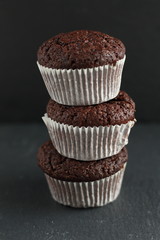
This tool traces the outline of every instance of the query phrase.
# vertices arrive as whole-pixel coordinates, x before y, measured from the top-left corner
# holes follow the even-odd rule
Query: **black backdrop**
[[[106,1],[108,0],[96,1],[98,0],[87,1],[65,0],[67,1],[53,0],[26,1],[20,0],[0,0],[0,27],[1,31],[0,44],[1,53],[0,56],[0,79],[1,83],[0,88],[0,98],[1,116],[0,120],[4,122],[11,121],[40,121],[42,116],[45,111],[45,107],[49,98],[36,64],[36,54],[38,46],[45,40],[60,32],[64,32],[79,29],[88,29],[101,31],[109,34],[121,39],[125,43],[127,50],[127,58],[123,74],[122,83],[122,88],[130,94],[137,104],[137,119],[140,121],[160,121],[160,69],[159,65],[160,43],[160,0],[114,0]]]

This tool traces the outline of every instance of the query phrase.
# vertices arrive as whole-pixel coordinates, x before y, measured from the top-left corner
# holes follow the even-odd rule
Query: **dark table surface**
[[[29,124],[23,125],[0,125],[0,151],[1,155],[0,174],[0,240],[30,240],[34,239],[43,240],[48,240],[52,239],[57,240],[61,239],[68,240],[104,240],[133,240],[137,239],[142,240],[160,240],[160,135],[160,125],[148,124],[145,125],[137,124],[132,130],[128,147],[129,153],[129,160],[120,196],[115,202],[104,207],[92,209],[76,209],[60,205],[53,201],[51,197],[44,177],[41,171],[36,164],[36,153],[39,145],[48,139],[47,131],[43,125],[37,124]]]

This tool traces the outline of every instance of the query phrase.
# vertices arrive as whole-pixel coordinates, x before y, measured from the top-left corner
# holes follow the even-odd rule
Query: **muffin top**
[[[80,161],[68,158],[63,156],[59,154],[55,148],[53,146],[51,141],[47,141],[49,142],[44,143],[39,149],[37,157],[38,157],[38,164],[42,170],[43,172],[56,179],[60,180],[69,181],[82,182],[98,180],[109,176],[115,173],[121,169],[122,167],[123,169],[124,163],[128,161],[128,156],[127,149],[123,148],[119,153],[113,156],[103,159],[95,161]]]
[[[116,62],[124,57],[125,53],[125,47],[123,43],[119,39],[115,38],[103,33],[95,31],[81,30],[65,33],[61,33],[44,42],[39,48],[37,56],[39,64],[46,67],[57,69],[74,69],[89,68],[96,67],[104,65],[109,64],[115,65]]]
[[[134,120],[135,116],[134,117],[135,111],[135,104],[134,102],[125,91],[120,91],[117,97],[107,102],[96,105],[84,106],[68,106],[59,104],[51,99],[49,101],[47,107],[47,111],[48,117],[49,117],[57,122],[80,127],[84,126],[85,127],[104,126],[120,124],[126,123],[131,120]]]

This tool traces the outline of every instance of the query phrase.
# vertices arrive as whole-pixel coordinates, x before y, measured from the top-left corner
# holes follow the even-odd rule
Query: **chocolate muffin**
[[[39,49],[37,55],[37,64],[51,99],[61,104],[73,106],[82,106],[102,103],[110,100],[116,97],[120,89],[122,72],[125,60],[125,48],[123,43],[118,39],[110,36],[104,33],[93,31],[81,30],[71,32],[58,34],[42,44]]]
[[[61,33],[44,42],[39,48],[37,56],[39,64],[46,67],[50,68],[61,69],[72,69],[91,68],[105,65],[109,64],[114,66],[118,60],[124,58],[125,52],[125,47],[123,43],[118,39],[101,32],[85,30],[79,30],[75,31],[66,33]]]
[[[125,147],[117,154],[113,156],[103,159],[95,161],[79,161],[65,157],[59,154],[53,145],[51,141],[48,141],[39,148],[38,155],[38,163],[43,172],[44,172],[51,177],[52,177],[59,180],[75,182],[86,182],[98,180],[109,176],[114,174],[118,171],[123,168],[125,162],[126,163],[128,159],[127,149]]]
[[[102,206],[106,204],[115,200],[120,192],[122,182],[128,156],[126,148],[123,148],[120,153],[116,155],[109,158],[104,159],[97,161],[84,162],[71,159],[65,157],[60,155],[52,145],[51,140],[41,146],[38,152],[38,163],[40,167],[45,174],[49,187],[53,199],[62,204],[74,207],[95,207]]]
[[[47,106],[47,113],[43,118],[46,125],[53,144],[59,153],[67,157],[72,158],[79,160],[96,160],[108,157],[117,154],[128,142],[128,138],[130,131],[133,126],[135,122],[135,105],[132,99],[124,91],[120,91],[119,95],[114,99],[108,102],[97,105],[78,107],[80,106],[68,107],[70,106],[61,105],[57,103],[52,100],[50,100]]]
[[[117,97],[114,99],[107,102],[96,105],[86,106],[71,106],[61,105],[52,100],[49,101],[47,107],[47,111],[48,117],[57,122],[74,126],[82,127],[82,126],[86,127],[103,126],[114,125],[118,124],[118,125],[127,123],[129,121],[133,121],[135,117],[134,115],[135,113],[135,103],[127,93],[123,91],[120,91]]]

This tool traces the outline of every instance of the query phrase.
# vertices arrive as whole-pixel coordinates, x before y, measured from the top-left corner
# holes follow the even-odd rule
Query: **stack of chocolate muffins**
[[[125,47],[121,41],[104,33],[92,31],[82,30],[57,35],[42,44],[38,51],[38,59],[37,63],[47,89],[51,98],[47,106],[47,112],[43,118],[48,130],[51,140],[43,144],[38,151],[38,163],[42,170],[45,174],[53,199],[62,204],[74,207],[95,207],[102,206],[115,200],[119,194],[128,157],[127,150],[125,146],[128,142],[129,133],[135,122],[135,104],[128,94],[120,90],[122,72],[125,60]]]

